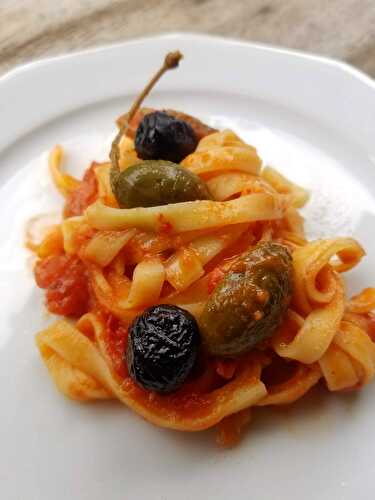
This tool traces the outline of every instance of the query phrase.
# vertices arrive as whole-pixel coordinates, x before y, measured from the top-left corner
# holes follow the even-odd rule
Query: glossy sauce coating
[[[108,354],[111,360],[113,369],[119,377],[123,379],[129,376],[126,363],[124,361],[124,352],[125,352],[128,340],[128,330],[114,315],[108,315],[106,322],[106,345]]]

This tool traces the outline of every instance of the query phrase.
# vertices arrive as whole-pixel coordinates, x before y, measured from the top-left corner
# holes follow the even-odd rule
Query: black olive
[[[150,207],[189,201],[212,199],[205,182],[192,172],[187,169],[168,161],[162,160],[149,160],[131,166],[119,173],[113,180],[113,185],[114,193],[120,208]]]
[[[164,112],[157,111],[145,115],[137,129],[135,139],[135,147],[138,155],[141,159],[152,160],[162,159],[178,163],[195,150],[197,146],[198,142],[197,138],[191,126],[186,122],[171,116]]]
[[[133,321],[129,329],[128,345],[126,352],[126,360],[130,376],[141,386],[146,389],[162,393],[168,393],[176,390],[186,379],[194,365],[196,358],[200,341],[199,329],[196,321],[190,313],[174,305],[157,305],[147,309]]]

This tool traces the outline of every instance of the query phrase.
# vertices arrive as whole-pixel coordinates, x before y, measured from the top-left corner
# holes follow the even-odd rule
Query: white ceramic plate
[[[176,34],[139,41],[35,63],[18,69],[0,79],[0,283],[1,305],[0,361],[0,497],[5,500],[120,499],[168,500],[244,499],[333,500],[373,500],[375,494],[374,463],[375,384],[354,395],[331,395],[319,388],[288,410],[256,410],[254,423],[238,448],[224,451],[216,447],[212,433],[182,434],[153,427],[118,403],[83,405],[68,401],[55,390],[34,346],[34,333],[52,319],[42,309],[42,293],[35,288],[32,278],[32,259],[23,246],[24,223],[33,215],[59,210],[61,202],[48,177],[45,152],[58,142],[66,147],[68,168],[80,172],[90,160],[106,157],[115,117],[123,112],[169,50],[178,48],[186,55],[180,69],[165,76],[147,102],[148,106],[177,108],[198,116],[215,125],[232,127],[258,148],[262,157],[312,191],[312,200],[305,211],[310,236],[354,234],[366,247],[369,255],[359,268],[347,276],[350,292],[375,282],[375,112],[375,82],[345,64],[285,50],[202,36]]]

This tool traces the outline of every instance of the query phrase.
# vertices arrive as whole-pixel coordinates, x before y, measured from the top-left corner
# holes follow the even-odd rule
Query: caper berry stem
[[[127,115],[126,120],[128,125],[132,119],[137,111],[144,100],[161,77],[165,73],[169,70],[178,67],[179,62],[183,57],[182,53],[178,51],[174,51],[167,54],[161,67],[152,78],[139,95],[133,103]]]
[[[117,176],[120,171],[119,165],[120,153],[119,145],[124,134],[126,134],[127,130],[132,119],[140,107],[144,100],[161,77],[165,73],[169,70],[178,67],[180,60],[184,57],[180,51],[175,51],[167,54],[161,67],[155,74],[137,97],[131,106],[130,110],[119,118],[118,122],[122,123],[121,127],[112,144],[110,154],[110,159],[112,163],[112,167],[110,175],[111,185],[113,191]]]

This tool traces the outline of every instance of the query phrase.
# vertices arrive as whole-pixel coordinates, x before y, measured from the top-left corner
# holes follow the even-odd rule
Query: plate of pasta
[[[375,88],[373,81],[345,64],[280,49],[197,35],[172,34],[39,62],[15,71],[0,79],[0,105],[5,128],[0,138],[1,286],[3,325],[0,347],[2,452],[0,465],[4,499],[80,499],[123,498],[169,499],[214,498],[373,499],[372,468],[375,452],[370,438],[375,414],[375,290],[373,225],[375,220],[374,120]]]

